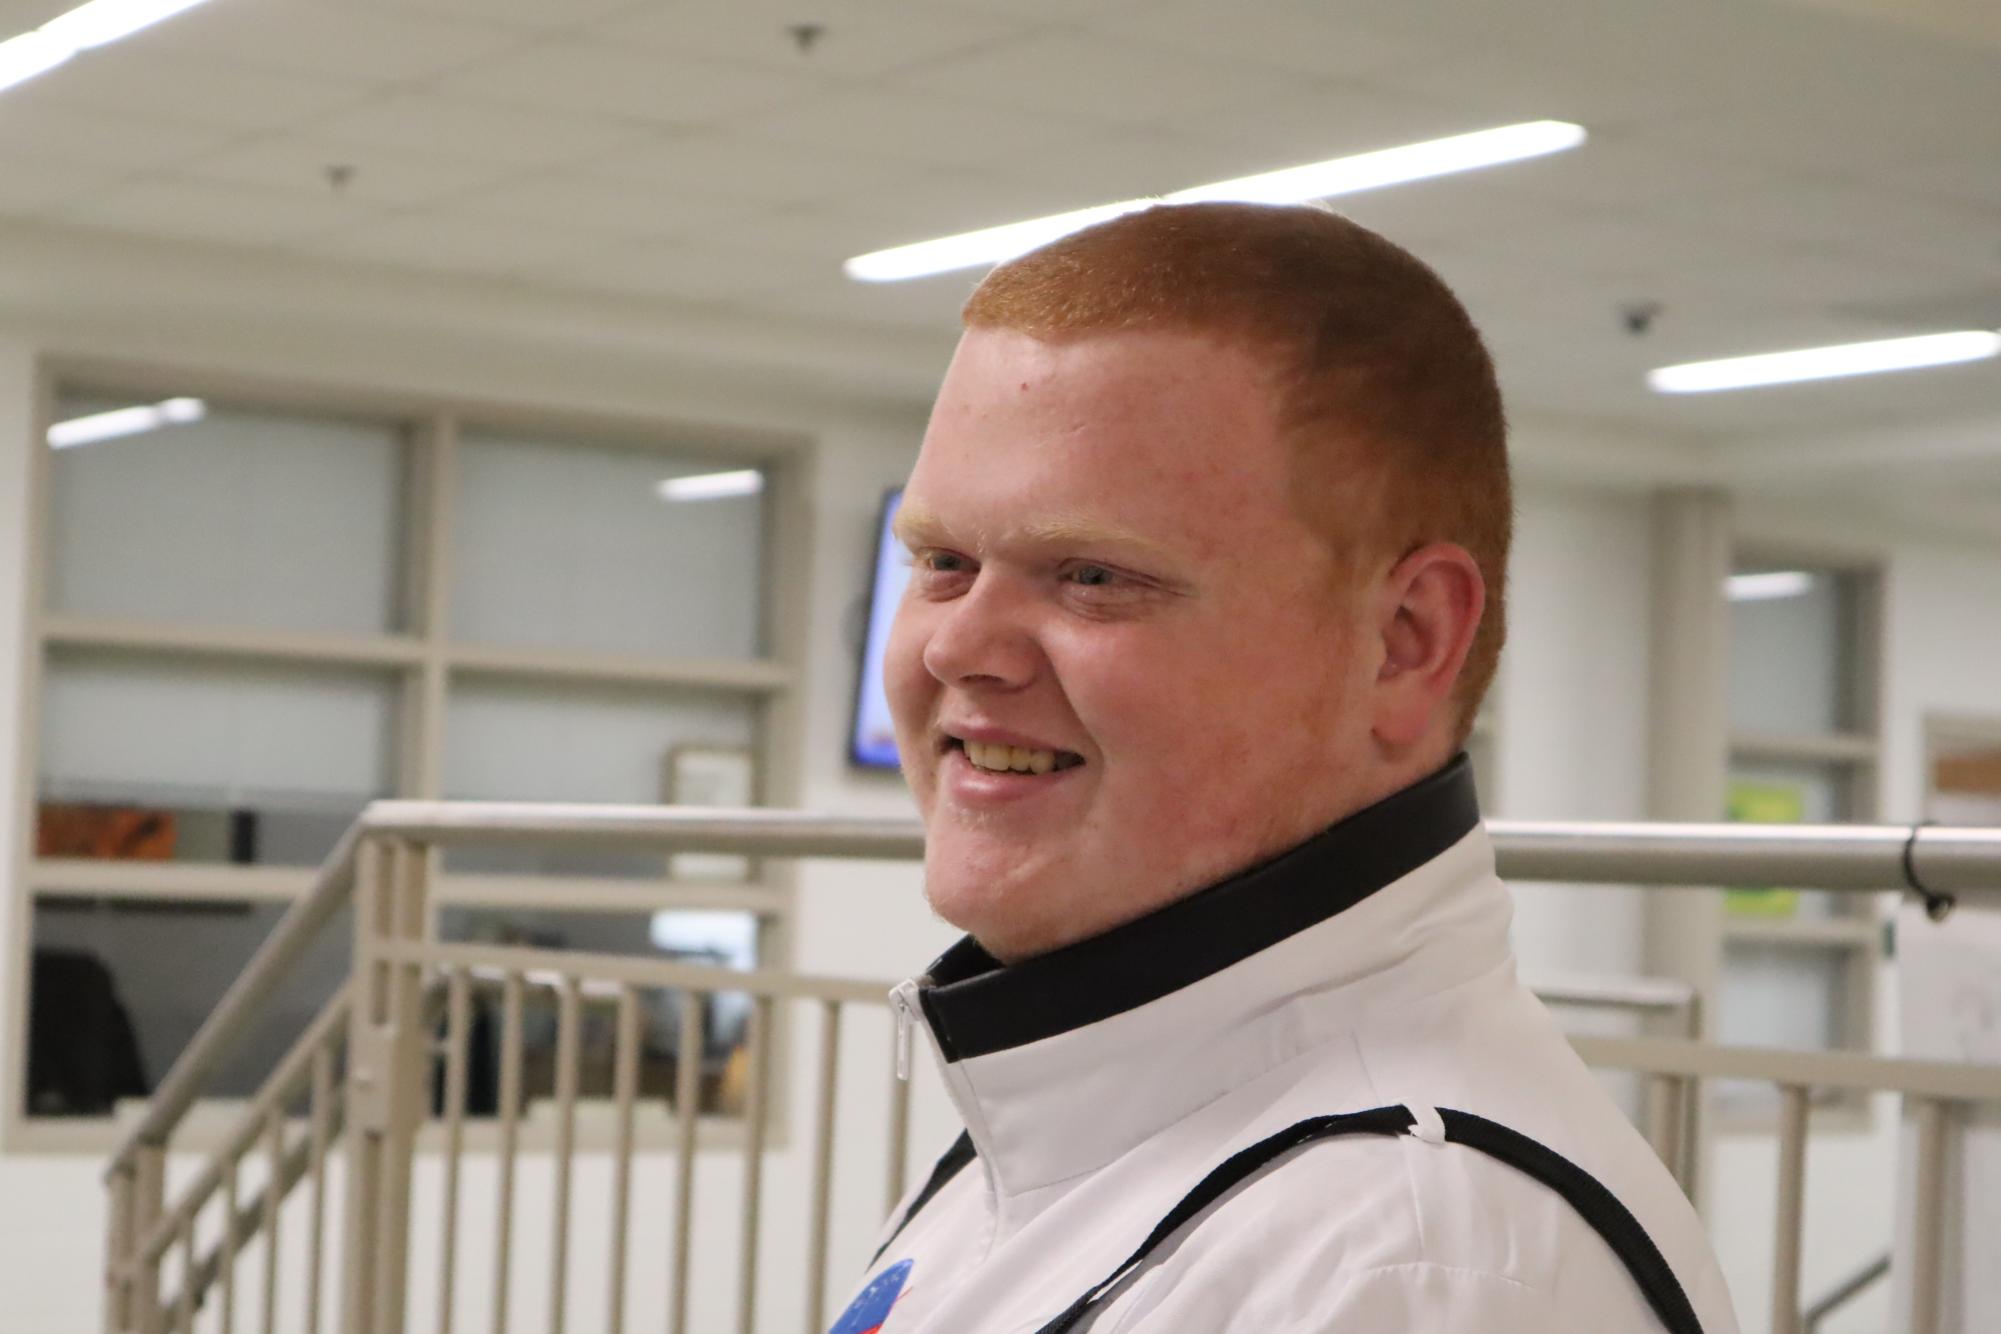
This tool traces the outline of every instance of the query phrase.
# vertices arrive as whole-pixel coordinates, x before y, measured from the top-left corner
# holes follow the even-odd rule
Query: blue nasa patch
[[[828,1334],[878,1334],[906,1284],[913,1267],[913,1261],[903,1260],[883,1271],[862,1290],[832,1328]]]

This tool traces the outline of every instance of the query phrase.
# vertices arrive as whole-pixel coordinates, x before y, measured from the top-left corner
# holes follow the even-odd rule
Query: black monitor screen
[[[851,761],[860,766],[894,769],[899,764],[892,723],[883,683],[884,654],[890,625],[911,571],[900,544],[891,533],[892,524],[901,495],[900,487],[885,494],[877,535],[875,562],[850,746]]]

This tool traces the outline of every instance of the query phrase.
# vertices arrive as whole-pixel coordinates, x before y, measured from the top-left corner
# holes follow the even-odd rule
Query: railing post
[[[140,1334],[159,1334],[165,1328],[160,1298],[160,1260],[143,1263],[140,1257],[144,1242],[165,1212],[165,1145],[143,1144],[134,1151],[124,1259],[129,1266],[124,1284],[125,1322],[122,1328]]]
[[[356,990],[350,1024],[347,1105],[349,1145],[346,1202],[342,1334],[404,1334],[411,1171],[416,1137],[426,1110],[425,1032],[423,1026],[423,963],[391,953],[395,946],[421,944],[426,926],[426,859],[421,849],[407,843],[370,839],[356,851],[355,934],[351,970]]]

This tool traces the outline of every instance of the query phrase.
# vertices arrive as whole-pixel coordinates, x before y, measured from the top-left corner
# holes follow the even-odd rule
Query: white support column
[[[1728,608],[1723,589],[1731,567],[1730,497],[1716,488],[1664,490],[1655,497],[1649,740],[1649,817],[1658,820],[1711,821],[1723,818],[1728,765]],[[1722,961],[1722,893],[1715,889],[1648,895],[1646,909],[1645,962],[1648,975],[1681,978],[1696,989],[1702,1038],[1713,1039]],[[1689,1170],[1699,1200],[1705,1178],[1708,1148],[1706,1092],[1694,1101]]]

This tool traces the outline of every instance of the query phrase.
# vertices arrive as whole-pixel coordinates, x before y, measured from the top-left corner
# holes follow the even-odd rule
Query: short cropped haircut
[[[1355,570],[1394,561],[1432,541],[1458,543],[1476,560],[1486,584],[1486,609],[1456,688],[1461,743],[1496,670],[1505,636],[1505,582],[1513,515],[1504,412],[1491,357],[1464,306],[1431,268],[1391,241],[1324,207],[1206,203],[1149,207],[1072,234],[993,269],[963,308],[966,327],[1004,329],[1044,339],[1137,329],[1176,330],[1238,341],[1271,358],[1280,427],[1299,447],[1301,512]]]

